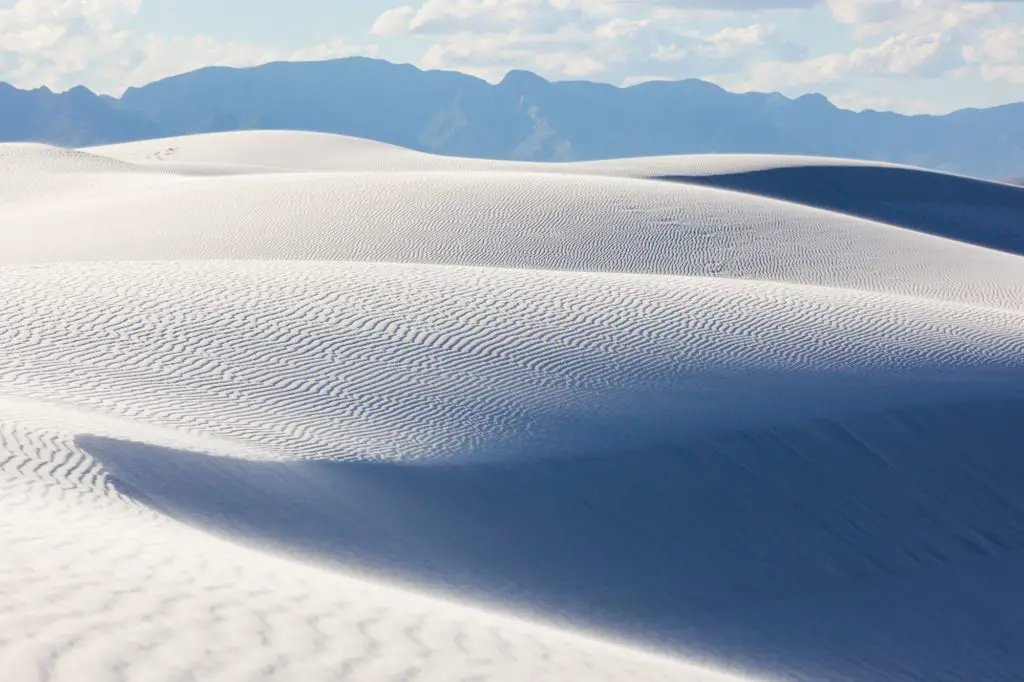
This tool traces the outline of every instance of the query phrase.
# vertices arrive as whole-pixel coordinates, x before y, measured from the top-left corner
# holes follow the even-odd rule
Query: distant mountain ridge
[[[358,57],[320,62],[278,62],[250,68],[208,67],[127,90],[121,98],[102,97],[80,86],[60,95],[44,88],[26,92],[0,84],[0,141],[29,140],[79,146],[194,133],[249,129],[292,129],[353,135],[436,153],[486,158],[555,161],[689,153],[763,153],[832,156],[904,163],[989,178],[1013,177],[1024,167],[1024,103],[985,109],[967,109],[943,116],[912,116],[870,111],[858,113],[837,108],[822,95],[812,94],[792,99],[776,93],[731,93],[705,81],[650,82],[626,88],[583,81],[550,82],[530,72],[512,71],[497,85],[458,72],[424,71],[411,66]]]
[[[63,93],[55,93],[47,88],[21,90],[0,82],[0,141],[39,141],[72,146],[146,138],[161,134],[161,128],[146,116],[120,107],[117,100],[97,95],[86,88],[80,86]]]

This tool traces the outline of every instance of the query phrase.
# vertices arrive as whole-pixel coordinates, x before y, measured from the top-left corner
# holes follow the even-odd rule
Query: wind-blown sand
[[[310,133],[248,132],[151,141],[75,151],[36,145],[0,145],[0,649],[0,668],[11,680],[366,680],[661,680],[709,682],[775,680],[1018,680],[1024,667],[1023,594],[1017,585],[1024,545],[1024,260],[1024,189],[906,167],[798,157],[670,157],[549,166],[441,158],[367,141]]]

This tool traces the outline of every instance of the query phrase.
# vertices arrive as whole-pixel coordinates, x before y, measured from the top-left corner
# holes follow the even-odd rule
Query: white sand
[[[1006,235],[1016,195],[990,202],[990,184],[902,167],[832,160],[758,157],[673,157],[565,165],[511,164],[436,157],[360,140],[307,133],[253,132],[180,138],[73,151],[34,145],[0,145],[0,643],[0,670],[18,682],[104,680],[811,680],[1013,679],[1024,659],[1024,636],[1014,622],[1024,602],[1014,569],[1024,542],[1024,464],[1018,463],[1024,423],[1024,263],[1018,254],[965,243]],[[811,195],[795,203],[713,186],[661,180],[831,167],[878,175],[876,202],[927,203],[929,186],[941,187],[950,221],[929,235],[929,217],[910,229],[822,209]]]

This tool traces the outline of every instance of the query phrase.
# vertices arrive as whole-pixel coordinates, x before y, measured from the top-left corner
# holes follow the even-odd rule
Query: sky
[[[625,86],[648,80],[706,79],[734,91],[780,92],[792,96],[819,91],[843,107],[931,114],[1024,100],[1024,0],[969,2],[962,0],[403,0],[303,0],[0,0],[0,79],[23,88],[45,86],[61,91],[80,84],[102,93],[119,95],[125,88],[208,65],[244,66],[280,60],[310,60],[362,55],[429,68],[464,71],[496,83],[510,69],[528,69],[552,80],[595,80]]]

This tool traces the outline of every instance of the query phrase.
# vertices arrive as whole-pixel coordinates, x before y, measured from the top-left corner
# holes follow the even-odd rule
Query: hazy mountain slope
[[[36,141],[71,146],[131,140],[155,136],[163,129],[144,115],[120,109],[112,99],[100,97],[81,87],[57,94],[45,88],[29,91],[20,90],[0,82],[0,141]]]
[[[785,190],[788,171],[812,168],[872,205],[948,194],[944,207],[975,217],[955,228],[980,235],[1003,234],[1003,196],[984,183],[914,169],[836,160],[739,156],[683,157],[546,165],[438,157],[362,140],[307,133],[246,132],[71,150],[21,143],[0,150],[0,481],[0,667],[16,680],[325,680],[723,682],[744,679],[863,682],[1016,681],[1024,664],[1019,577],[1024,537],[1020,443],[1024,435],[1024,263],[1021,256],[927,233],[819,208],[831,199],[804,192],[800,203],[661,177],[728,178],[763,172]],[[685,660],[749,671],[731,678]],[[864,177],[843,187],[847,169]]]
[[[691,153],[777,153],[823,155],[900,162],[988,177],[1003,177],[1024,165],[1024,105],[960,112],[946,117],[906,116],[873,112],[855,113],[838,109],[821,96],[811,95],[792,100],[778,95],[729,93],[711,84],[695,80],[649,83],[627,88],[584,82],[551,83],[529,72],[513,71],[496,87],[462,74],[421,71],[376,60],[354,58],[321,63],[281,63],[246,69],[204,69],[127,91],[121,102],[126,109],[146,113],[170,132],[195,132],[241,128],[291,128],[350,134],[441,153],[507,159],[566,160]]]
[[[145,114],[171,134],[244,129],[292,129],[339,133],[379,140],[403,146],[476,156],[502,158],[510,154],[509,141],[525,138],[530,133],[530,123],[511,97],[502,97],[485,81],[455,72],[422,71],[411,66],[359,58],[323,62],[275,63],[249,69],[209,68],[173,77],[145,87],[128,89],[120,100],[123,109]]]
[[[498,159],[577,160],[696,153],[756,153],[818,155],[897,162],[991,178],[1013,176],[1024,164],[1024,105],[1011,105],[934,117],[840,110],[818,94],[791,99],[775,94],[735,94],[703,81],[653,82],[626,88],[587,82],[549,82],[531,73],[515,70],[496,86],[461,73],[432,71],[365,58],[351,58],[322,62],[276,63],[250,68],[209,67],[127,90],[120,100],[95,96],[83,88],[59,95],[43,90],[26,93],[5,87],[0,93],[0,138],[80,145],[183,134],[244,129],[293,129],[347,134],[444,154]]]

